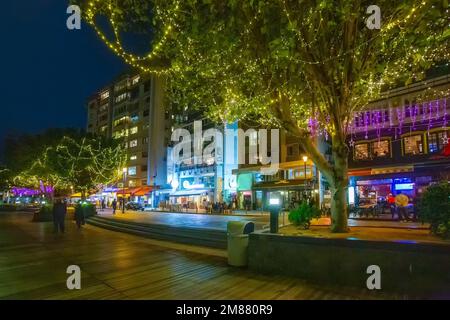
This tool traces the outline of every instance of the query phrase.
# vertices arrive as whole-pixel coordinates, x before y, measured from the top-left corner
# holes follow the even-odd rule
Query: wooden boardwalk
[[[271,299],[355,299],[398,298],[362,289],[344,288],[310,284],[301,280],[284,277],[277,277],[255,274],[245,269],[232,268],[227,265],[224,251],[157,241],[119,233],[88,226],[81,231],[76,230],[72,222],[68,222],[66,235],[56,235],[52,233],[52,225],[48,223],[30,223],[31,215],[22,213],[8,214],[0,212],[0,299],[195,299]],[[70,265],[79,265],[82,271],[82,290],[71,291],[66,288],[66,268]]]

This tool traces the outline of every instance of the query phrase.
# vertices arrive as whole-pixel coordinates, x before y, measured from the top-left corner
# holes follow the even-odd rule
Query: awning
[[[403,166],[395,166],[389,167],[373,168],[369,168],[357,169],[349,170],[348,175],[349,176],[366,176],[379,175],[386,174],[401,173],[414,172],[414,166],[412,165],[407,165]]]
[[[76,193],[71,195],[70,194],[70,198],[81,198],[82,196],[82,194],[80,193]],[[95,194],[91,194],[86,196],[88,197],[86,198],[94,197],[97,195]]]
[[[261,173],[262,168],[263,169],[271,169],[271,165],[254,165],[252,166],[244,167],[237,169],[233,169],[231,174],[236,175],[242,173]],[[278,169],[282,169],[286,170],[287,169],[304,168],[305,164],[304,160],[296,160],[298,161],[293,161],[283,162],[278,164]],[[309,166],[313,166],[314,164],[311,160],[308,159],[305,165]]]
[[[371,174],[371,169],[362,169],[360,170],[349,170],[348,175],[349,176],[370,176]]]
[[[117,191],[117,195],[120,196],[124,195],[124,194],[129,196],[133,194],[134,192],[138,191],[139,188],[127,188],[123,189],[120,189]]]
[[[290,189],[303,189],[306,187],[310,188],[311,186],[307,185],[304,180],[280,180],[282,181],[275,182],[261,183],[255,184],[253,188],[254,190],[267,189],[275,189],[273,190],[289,188]],[[311,179],[307,179],[307,181],[311,181]]]
[[[206,189],[198,189],[194,190],[183,190],[177,191],[171,194],[170,193],[170,197],[187,196],[191,196],[198,195],[207,194],[212,190]]]
[[[145,187],[126,188],[124,189],[126,190],[121,189],[117,191],[117,195],[121,196],[124,194],[130,196],[142,196],[146,195],[152,191],[153,189],[153,187],[147,186],[143,186]]]
[[[81,196],[81,193],[77,193],[73,194],[69,197],[72,198],[81,198],[82,194]]]
[[[145,186],[145,187],[138,188],[140,189],[133,194],[135,196],[143,196],[147,195],[152,192],[153,188],[149,186]]]
[[[382,174],[399,173],[414,172],[414,166],[412,165],[408,165],[410,166],[400,166],[392,167],[378,168],[374,168],[371,170],[371,174],[373,175]]]

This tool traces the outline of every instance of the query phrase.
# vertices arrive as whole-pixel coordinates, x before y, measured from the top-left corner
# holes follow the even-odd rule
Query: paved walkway
[[[219,215],[203,214],[181,213],[155,212],[142,212],[128,211],[124,214],[119,210],[114,216],[110,210],[106,210],[97,212],[101,217],[119,219],[149,224],[161,224],[182,227],[190,227],[214,229],[226,230],[229,221],[250,221],[255,223],[255,227],[257,230],[269,226],[269,216],[265,215],[259,216],[247,216]],[[280,223],[282,223],[282,217],[280,217]],[[287,217],[285,217],[285,221],[287,221]]]
[[[255,223],[255,228],[258,230],[265,228],[270,228],[269,215],[252,215],[247,216],[225,215],[200,214],[186,213],[152,212],[145,212],[127,211],[124,215],[119,210],[113,217],[112,211],[107,209],[103,211],[98,212],[100,216],[107,218],[121,219],[148,224],[164,224],[173,226],[205,228],[214,229],[226,230],[228,221],[250,221]],[[349,227],[366,227],[387,228],[428,229],[428,225],[422,225],[422,223],[389,221],[365,220],[361,220],[349,219]],[[331,224],[331,220],[327,217],[312,221],[312,225],[323,226],[327,226]],[[288,215],[281,213],[279,219],[280,226],[289,224],[288,219]]]
[[[109,231],[89,226],[78,232],[72,222],[67,222],[67,232],[63,235],[53,235],[51,223],[31,223],[31,215],[22,213],[0,213],[0,299],[341,299],[402,298],[389,296],[382,292],[373,293],[365,289],[358,289],[309,284],[301,280],[277,276],[266,276],[253,273],[245,269],[227,267],[224,251],[162,242]],[[70,291],[66,288],[66,267],[74,264],[80,266],[82,271],[82,290]]]

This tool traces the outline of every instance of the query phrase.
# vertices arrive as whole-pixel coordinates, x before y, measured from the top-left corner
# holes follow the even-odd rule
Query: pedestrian
[[[67,206],[65,202],[64,202],[62,198],[57,198],[53,206],[53,214],[54,232],[57,233],[62,232],[60,233],[65,233],[65,218],[67,211]]]
[[[387,196],[387,201],[389,206],[392,218],[392,220],[394,220],[396,208],[395,205],[395,198],[392,193],[389,193],[388,198]]]
[[[113,215],[115,215],[117,208],[117,201],[115,198],[112,202]]]
[[[85,218],[83,204],[81,203],[79,204],[78,204],[75,210],[75,219],[78,229],[80,229],[83,224],[84,226],[85,222]]]
[[[399,192],[395,198],[395,203],[397,207],[397,209],[398,217],[399,221],[407,221],[408,219],[406,208],[409,202],[409,198],[405,195],[400,192]]]
[[[106,203],[104,197],[101,202],[101,209],[102,211],[106,209]]]

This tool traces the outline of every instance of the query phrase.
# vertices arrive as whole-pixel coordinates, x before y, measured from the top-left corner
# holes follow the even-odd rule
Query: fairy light
[[[69,137],[63,137],[60,143],[56,146],[47,148],[38,159],[35,160],[29,168],[23,171],[13,178],[13,182],[17,186],[38,187],[42,182],[57,189],[66,190],[73,186],[76,190],[86,190],[100,186],[117,182],[121,178],[117,168],[122,168],[126,164],[127,156],[125,149],[120,144],[116,146],[109,146],[104,144],[101,139],[91,139],[83,138],[79,141]]]
[[[326,53],[317,45],[328,38],[321,36],[330,32],[330,28],[320,13],[328,11],[319,0],[316,7],[306,7],[300,22],[297,14],[302,8],[294,1],[280,0],[278,4],[260,2],[256,5],[244,4],[246,23],[239,25],[239,29],[229,37],[226,36],[226,24],[214,21],[209,29],[190,33],[189,24],[187,28],[179,26],[191,17],[190,13],[180,17],[190,8],[188,4],[175,1],[173,6],[165,9],[156,7],[156,18],[163,23],[159,39],[155,41],[151,52],[143,56],[133,55],[123,50],[113,0],[108,2],[108,17],[114,33],[114,39],[109,41],[93,22],[103,1],[91,0],[87,16],[100,38],[118,55],[131,65],[144,72],[169,75],[168,92],[173,103],[189,106],[201,105],[207,107],[212,118],[221,120],[225,109],[227,117],[238,119],[257,118],[259,122],[267,125],[282,126],[282,121],[276,113],[284,104],[288,105],[290,115],[300,129],[308,130],[309,118],[318,123],[313,132],[322,132],[326,135],[345,130],[354,113],[362,110],[372,101],[379,98],[384,87],[392,86],[406,75],[410,75],[419,81],[425,74],[420,70],[415,65],[426,65],[438,60],[450,59],[450,49],[436,44],[440,36],[433,26],[436,21],[429,21],[427,34],[416,34],[424,39],[424,45],[412,45],[409,39],[421,17],[430,11],[431,1],[426,0],[407,5],[399,6],[400,10],[392,10],[392,14],[382,18],[386,22],[379,31],[360,30],[361,39],[347,51],[337,49]],[[335,71],[350,57],[357,66],[354,71],[352,87],[348,93],[349,97],[348,105],[332,120],[327,117],[335,111],[338,96],[330,87],[333,83],[326,83],[318,76],[323,75],[341,79],[342,74]],[[282,33],[272,51],[259,51],[258,44],[261,29],[267,26],[266,14],[272,14],[277,5],[280,15]],[[152,61],[168,50],[171,54],[171,67],[160,71],[151,66]],[[376,125],[385,126],[379,114],[371,116]],[[390,108],[388,112],[389,122],[394,117]],[[305,28],[306,38],[299,28]]]
[[[145,73],[152,73],[158,75],[168,74],[170,72],[169,68],[165,69],[156,69],[148,66],[154,59],[159,57],[174,27],[179,7],[179,1],[175,1],[173,8],[170,11],[173,15],[160,15],[160,19],[167,23],[163,31],[160,40],[155,43],[151,52],[143,56],[136,55],[126,51],[123,47],[120,38],[120,34],[114,11],[113,0],[109,0],[107,6],[109,14],[108,15],[108,19],[113,30],[114,40],[110,41],[95,23],[95,17],[99,14],[98,10],[103,4],[103,0],[91,0],[87,8],[86,17],[87,21],[94,29],[100,38],[112,51],[123,59],[127,63]]]

